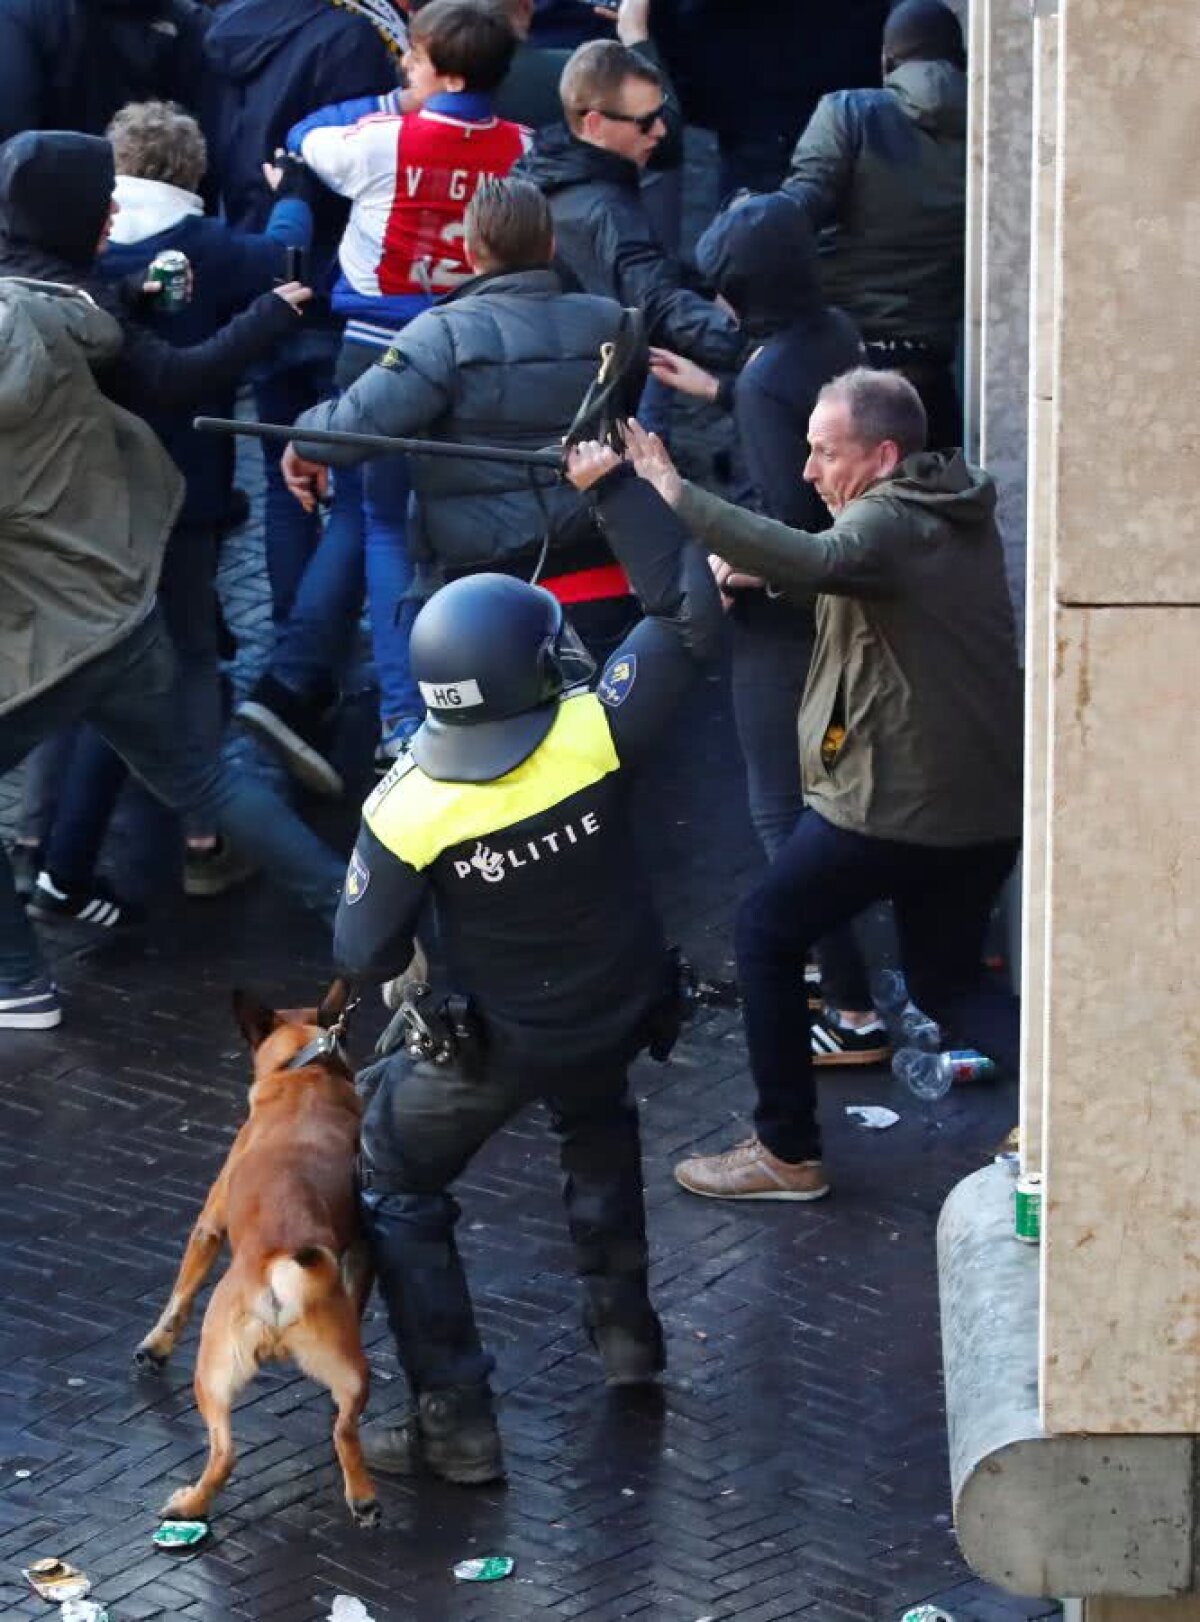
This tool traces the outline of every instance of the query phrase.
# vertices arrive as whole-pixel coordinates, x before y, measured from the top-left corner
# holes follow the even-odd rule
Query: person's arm
[[[308,249],[312,242],[313,220],[311,207],[303,196],[289,193],[278,197],[262,233],[243,232],[212,222],[221,233],[219,269],[221,308],[227,312],[239,311],[252,299],[271,289],[283,276],[287,267],[287,249]]]
[[[595,690],[608,715],[614,743],[623,762],[631,763],[648,753],[699,670],[719,657],[723,628],[720,600],[705,559],[669,507],[607,448],[591,442],[579,446],[569,458],[568,475],[577,488],[588,490],[598,523],[613,553],[623,567],[646,615],[608,659]]]
[[[788,174],[781,189],[804,209],[812,226],[817,229],[834,221],[852,181],[860,145],[860,133],[854,91],[840,91],[822,97],[793,151]]]
[[[437,421],[452,401],[456,363],[445,319],[428,311],[409,324],[379,361],[369,367],[338,399],[322,402],[297,418],[294,448],[301,461],[332,466],[348,466],[377,453],[352,447],[332,446],[305,442],[304,428],[393,436],[409,436]]]
[[[681,479],[659,438],[632,422],[627,429],[628,451],[640,477],[653,485],[703,546],[739,570],[764,578],[769,590],[806,599],[814,592],[877,598],[891,596],[896,589],[896,527],[902,528],[904,520],[874,503],[854,502],[827,532],[816,533],[794,528],[718,498]]]
[[[320,180],[333,191],[344,197],[353,198],[363,189],[377,168],[374,152],[379,125],[376,117],[384,112],[385,97],[374,97],[324,109],[290,131],[287,143],[289,151],[296,153]],[[389,122],[387,139],[394,146],[396,130]]]
[[[304,139],[314,131],[353,126],[361,120],[383,112],[399,110],[391,102],[397,92],[393,91],[356,97],[323,106],[313,111],[289,129],[284,144],[290,155],[301,156]]]
[[[612,267],[616,296],[623,305],[643,309],[649,342],[677,352],[711,369],[732,371],[738,367],[746,344],[735,325],[710,301],[681,285],[677,264],[665,255],[652,236],[642,213],[607,188],[592,213],[596,262]]]
[[[124,343],[118,356],[100,377],[106,392],[115,401],[142,415],[148,411],[187,408],[237,384],[249,366],[271,354],[281,341],[297,330],[301,307],[312,294],[295,284],[286,284],[272,292],[262,294],[251,306],[203,343],[184,348],[174,347],[132,320],[124,324]]]
[[[417,922],[427,891],[427,879],[384,847],[363,819],[350,861],[334,925],[333,956],[338,971],[357,981],[384,982],[401,973],[412,959]]]

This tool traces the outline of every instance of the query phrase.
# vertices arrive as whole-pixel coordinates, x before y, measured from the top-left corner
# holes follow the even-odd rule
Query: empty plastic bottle
[[[904,1047],[895,1052],[892,1063],[893,1074],[918,1097],[927,1100],[936,1100],[944,1097],[955,1083],[992,1079],[996,1069],[993,1061],[975,1050],[953,1050],[945,1053],[927,1052],[914,1047]]]
[[[873,1000],[880,1013],[886,1016],[899,1015],[909,1004],[909,994],[906,980],[903,972],[897,969],[880,969],[872,978],[872,988]]]

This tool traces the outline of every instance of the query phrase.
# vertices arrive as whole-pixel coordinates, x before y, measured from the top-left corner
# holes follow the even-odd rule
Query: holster
[[[401,1004],[376,1044],[376,1054],[382,1058],[402,1048],[414,1059],[437,1065],[457,1064],[466,1074],[475,1073],[481,1068],[486,1048],[486,1033],[475,1005],[469,997],[454,992],[438,998],[429,985],[418,982],[407,985]]]

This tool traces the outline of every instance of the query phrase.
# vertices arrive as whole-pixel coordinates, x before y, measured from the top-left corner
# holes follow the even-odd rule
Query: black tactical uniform
[[[446,1191],[484,1142],[526,1103],[544,1099],[560,1142],[567,1212],[585,1296],[585,1320],[615,1384],[648,1378],[662,1366],[661,1330],[650,1303],[637,1115],[625,1078],[628,1063],[649,1041],[676,991],[661,928],[636,851],[629,806],[629,769],[649,754],[699,661],[714,654],[721,634],[720,605],[703,557],[669,508],[643,483],[621,469],[594,487],[597,515],[647,614],[609,660],[595,692],[574,690],[499,721],[486,721],[490,681],[463,668],[451,633],[442,637],[441,663],[429,681],[429,620],[456,592],[497,593],[496,613],[528,607],[561,623],[561,611],[549,595],[504,576],[474,576],[434,595],[413,630],[413,667],[430,710],[412,749],[367,801],[334,933],[337,964],[352,977],[389,978],[409,963],[417,919],[432,892],[452,990],[469,998],[482,1041],[473,1059],[446,1068],[394,1054],[363,1074],[359,1084],[374,1089],[363,1124],[363,1211],[400,1356],[420,1404],[419,1431],[427,1462],[455,1480],[488,1480],[500,1470],[486,1381],[493,1364],[481,1345],[453,1236],[458,1207]],[[494,1444],[468,1456],[438,1454],[437,1417],[483,1414]]]

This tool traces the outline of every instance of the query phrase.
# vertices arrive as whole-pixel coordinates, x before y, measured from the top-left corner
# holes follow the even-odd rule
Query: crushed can
[[[505,1555],[461,1560],[452,1568],[455,1580],[463,1582],[489,1582],[498,1581],[508,1577],[515,1568],[515,1559]]]
[[[191,1548],[202,1541],[208,1536],[209,1528],[207,1523],[202,1521],[174,1520],[164,1520],[153,1534],[152,1541],[157,1547],[173,1551]]]
[[[1014,1233],[1016,1238],[1023,1243],[1038,1245],[1041,1239],[1041,1223],[1043,1180],[1040,1173],[1026,1173],[1018,1177],[1014,1197]]]
[[[191,274],[189,261],[183,253],[177,250],[166,250],[155,256],[148,267],[147,279],[160,285],[161,290],[155,300],[155,308],[164,313],[177,313],[186,307],[190,300],[189,282]]]
[[[954,1616],[937,1605],[920,1605],[905,1612],[900,1622],[955,1622]]]
[[[97,1602],[87,1599],[76,1599],[63,1602],[59,1615],[59,1622],[110,1622],[109,1613],[105,1607]]]
[[[35,1593],[41,1598],[56,1604],[71,1600],[82,1599],[90,1593],[92,1583],[80,1570],[66,1561],[55,1557],[49,1557],[35,1561],[27,1568],[23,1568],[23,1575]]]

